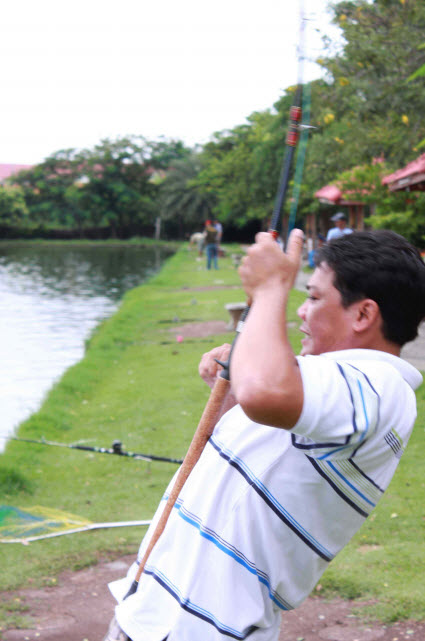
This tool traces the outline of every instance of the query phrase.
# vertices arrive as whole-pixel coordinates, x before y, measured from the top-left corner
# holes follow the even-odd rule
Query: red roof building
[[[348,193],[343,193],[336,184],[329,184],[316,191],[314,195],[322,203],[326,205],[348,207],[348,225],[353,229],[360,230],[364,229],[364,202],[354,198]],[[324,233],[331,225],[329,221],[330,217],[334,211],[326,216],[324,211],[321,222],[321,233]]]
[[[0,164],[0,184],[4,182],[6,179],[22,170],[29,169],[33,166],[32,165],[16,164]]]
[[[425,191],[425,154],[423,154],[408,164],[406,166],[387,176],[382,179],[382,184],[387,185],[390,191]]]
[[[320,202],[324,204],[346,206],[351,207],[355,206],[364,205],[362,201],[350,198],[348,193],[344,195],[342,191],[335,185],[330,184],[323,187],[316,192],[315,192],[314,196],[319,199]]]
[[[340,189],[335,185],[330,184],[323,187],[315,192],[314,196],[319,199],[321,203],[333,205],[338,204],[342,198],[342,193]]]

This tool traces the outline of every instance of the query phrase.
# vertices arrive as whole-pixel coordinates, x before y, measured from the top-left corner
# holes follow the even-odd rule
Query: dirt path
[[[26,589],[11,593],[0,594],[1,602],[20,600],[28,609],[26,614],[31,620],[31,628],[18,630],[12,629],[2,632],[1,641],[102,641],[114,609],[114,601],[107,588],[107,582],[122,577],[133,560],[132,555],[110,562],[100,563],[96,566],[76,572],[66,572],[58,576],[57,586],[40,589]],[[283,615],[279,641],[403,641],[407,639],[418,641],[425,641],[425,623],[411,622],[402,622],[388,627],[376,622],[366,624],[352,614],[353,603],[339,599],[327,602],[317,596],[309,599],[298,609]]]

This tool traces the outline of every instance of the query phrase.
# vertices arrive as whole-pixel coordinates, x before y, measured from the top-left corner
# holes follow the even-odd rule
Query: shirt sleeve
[[[297,423],[291,430],[293,445],[316,459],[348,459],[362,443],[373,435],[377,427],[379,416],[379,396],[366,374],[357,368],[345,362],[340,362],[321,356],[298,357],[304,391],[304,402],[301,415]]]
[[[333,240],[333,239],[337,239],[343,236],[345,232],[341,232],[338,228],[334,227],[329,230],[326,238],[327,242]]]

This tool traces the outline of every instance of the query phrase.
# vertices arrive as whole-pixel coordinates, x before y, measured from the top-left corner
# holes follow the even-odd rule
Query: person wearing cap
[[[335,226],[329,230],[327,234],[326,241],[328,242],[335,239],[343,237],[344,235],[352,233],[353,230],[347,226],[347,220],[346,216],[343,212],[339,212],[331,217],[331,221],[335,223]]]

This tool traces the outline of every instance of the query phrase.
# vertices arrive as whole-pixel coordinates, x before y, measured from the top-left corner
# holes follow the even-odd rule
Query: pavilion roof
[[[425,190],[425,154],[423,154],[416,159],[412,161],[402,168],[389,175],[385,176],[382,180],[382,185],[387,185],[391,191],[408,190]]]
[[[338,205],[358,205],[363,203],[357,199],[350,199],[349,193],[344,194],[338,186],[334,184],[329,184],[316,191],[314,195],[321,202],[325,204]]]

